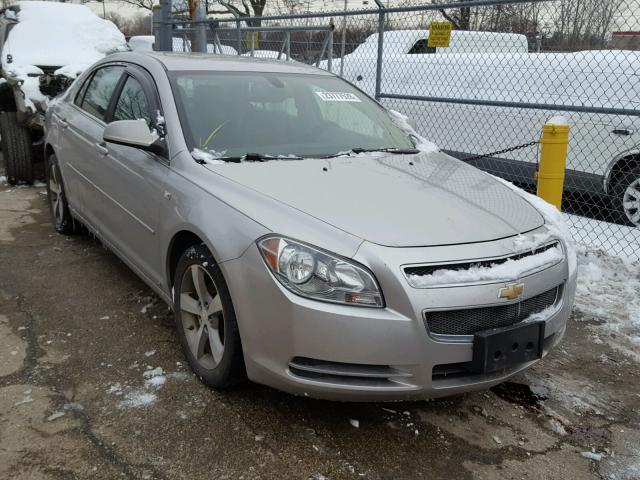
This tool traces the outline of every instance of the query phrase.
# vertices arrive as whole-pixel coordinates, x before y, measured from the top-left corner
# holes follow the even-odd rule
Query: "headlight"
[[[373,307],[384,307],[382,295],[373,276],[364,268],[352,262],[319,250],[313,247],[280,237],[273,236],[262,239],[258,242],[259,249],[268,267],[282,285],[294,293],[309,298],[330,302]]]

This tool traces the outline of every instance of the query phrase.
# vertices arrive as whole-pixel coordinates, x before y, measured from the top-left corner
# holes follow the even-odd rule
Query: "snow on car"
[[[3,81],[0,85],[0,133],[3,139],[8,181],[13,184],[22,181],[30,183],[34,180],[33,162],[38,153],[33,147],[43,135],[44,115],[49,99],[64,91],[79,74],[96,61],[113,52],[128,50],[124,36],[113,23],[99,18],[86,6],[44,1],[24,1],[0,10],[0,41],[2,76]]]

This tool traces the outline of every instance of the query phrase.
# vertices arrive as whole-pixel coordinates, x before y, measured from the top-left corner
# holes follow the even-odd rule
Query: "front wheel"
[[[177,330],[184,353],[190,366],[203,383],[211,387],[222,388],[238,384],[246,378],[241,342],[234,309],[227,286],[221,271],[210,252],[203,243],[189,248],[182,255],[176,269],[174,292],[174,311]]]
[[[640,167],[636,167],[622,174],[616,183],[614,191],[615,200],[620,219],[625,223],[632,226],[640,227]]]

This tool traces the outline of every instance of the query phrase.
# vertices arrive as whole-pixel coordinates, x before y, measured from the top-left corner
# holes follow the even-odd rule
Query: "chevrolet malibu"
[[[131,52],[110,56],[91,67],[47,110],[45,147],[48,171],[48,197],[56,231],[70,235],[82,224],[108,246],[174,310],[177,334],[191,368],[205,384],[220,389],[248,379],[296,394],[338,400],[395,400],[428,398],[487,388],[538,362],[561,340],[573,302],[575,287],[575,257],[552,217],[540,204],[495,178],[425,145],[406,124],[355,87],[333,75],[303,64],[236,57]]]

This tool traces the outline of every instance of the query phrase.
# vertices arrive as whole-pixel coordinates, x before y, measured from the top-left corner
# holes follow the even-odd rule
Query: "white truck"
[[[35,177],[34,163],[42,154],[42,145],[44,113],[50,99],[63,92],[84,69],[111,52],[128,50],[124,36],[112,22],[101,19],[83,5],[41,1],[23,1],[0,10],[0,43],[1,61],[0,84],[0,128],[6,172],[9,183],[14,184],[19,182],[32,183]]]

